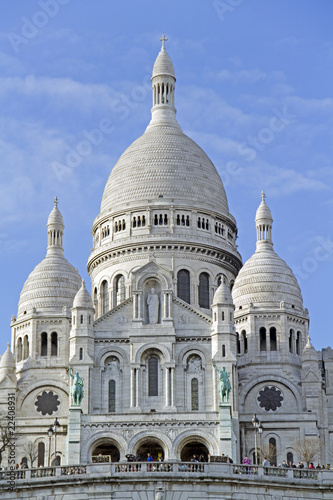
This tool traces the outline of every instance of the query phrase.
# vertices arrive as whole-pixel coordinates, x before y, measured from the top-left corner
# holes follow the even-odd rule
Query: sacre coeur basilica
[[[11,340],[0,360],[0,408],[3,416],[8,413],[10,397],[15,404],[15,462],[19,468],[9,477],[10,445],[2,453],[0,489],[2,498],[103,499],[260,499],[332,498],[333,478],[330,471],[316,472],[316,477],[294,476],[298,469],[283,469],[284,474],[271,474],[257,466],[266,454],[273,466],[304,461],[299,444],[318,443],[314,465],[331,463],[333,445],[333,353],[329,347],[318,353],[310,343],[308,310],[304,307],[300,287],[290,267],[273,251],[273,218],[264,193],[258,193],[258,206],[253,227],[258,239],[252,256],[244,265],[237,249],[237,223],[229,210],[226,192],[214,164],[194,141],[184,134],[176,119],[175,96],[175,71],[162,36],[162,47],[154,63],[151,81],[153,98],[150,122],[142,136],[130,145],[115,164],[105,185],[100,210],[92,225],[93,246],[86,266],[92,282],[91,293],[75,268],[65,259],[63,244],[64,222],[57,197],[47,221],[47,256],[33,269],[22,287],[17,314],[11,318]],[[242,465],[243,458],[248,456],[251,467]]]

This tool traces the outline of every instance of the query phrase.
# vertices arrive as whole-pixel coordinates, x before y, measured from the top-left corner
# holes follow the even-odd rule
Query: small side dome
[[[161,75],[166,75],[171,76],[175,79],[175,71],[170,57],[165,49],[164,42],[168,39],[163,35],[161,39],[162,43],[162,47],[156,59],[153,67],[152,78]]]
[[[266,197],[264,192],[262,192],[262,201],[258,208],[256,213],[255,222],[258,222],[262,220],[266,220],[270,222],[271,224],[273,221],[271,211],[267,204],[265,200]]]
[[[230,290],[227,284],[226,284],[223,279],[221,283],[214,294],[213,303],[212,305],[224,304],[228,304],[233,305],[233,302]]]
[[[54,202],[54,207],[50,214],[48,218],[47,227],[53,225],[62,226],[62,230],[64,227],[64,223],[62,215],[58,207],[58,201],[57,197],[55,197]]]
[[[15,361],[14,356],[10,349],[10,345],[8,342],[7,347],[7,349],[3,355],[2,356],[0,362],[0,368],[4,371],[10,371],[15,370]]]
[[[311,342],[310,336],[308,334],[308,337],[306,345],[304,347],[303,352],[302,361],[308,361],[312,360],[314,361],[318,361],[318,354]]]
[[[85,286],[85,282],[86,281],[82,280],[82,285],[78,292],[76,294],[73,303],[73,308],[89,308],[94,309],[92,299],[90,295]]]

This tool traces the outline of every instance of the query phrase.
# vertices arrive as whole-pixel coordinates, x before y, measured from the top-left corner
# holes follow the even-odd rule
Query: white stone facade
[[[92,282],[92,296],[88,293],[77,272],[63,256],[62,239],[64,223],[56,201],[48,221],[48,255],[31,273],[22,290],[17,317],[13,317],[11,347],[0,359],[0,403],[6,405],[8,392],[16,392],[17,425],[24,438],[17,448],[17,463],[27,457],[26,442],[34,443],[38,451],[37,465],[48,465],[56,460],[62,464],[90,464],[94,455],[110,455],[113,461],[125,460],[127,454],[146,456],[149,451],[156,460],[161,453],[163,460],[188,460],[193,454],[228,455],[236,462],[254,453],[253,413],[258,416],[263,425],[262,448],[271,444],[276,450],[276,463],[289,458],[296,462],[301,459],[292,447],[296,440],[316,436],[323,445],[318,461],[329,463],[333,427],[333,393],[329,375],[333,369],[333,356],[329,348],[318,354],[312,346],[308,335],[309,315],[303,304],[300,290],[292,271],[272,249],[272,216],[264,198],[256,214],[257,250],[243,267],[236,243],[237,231],[236,221],[229,212],[225,191],[215,167],[201,148],[183,133],[176,120],[175,97],[175,72],[164,45],[154,65],[152,81],[153,93],[152,119],[144,134],[125,151],[113,169],[106,184],[100,211],[93,224],[93,248],[88,260],[88,269]],[[71,374],[77,372],[84,380],[84,395],[80,408],[73,407],[70,394]],[[220,404],[218,372],[224,367],[229,374],[232,388],[229,401]],[[60,422],[56,440],[47,434],[56,417]]]

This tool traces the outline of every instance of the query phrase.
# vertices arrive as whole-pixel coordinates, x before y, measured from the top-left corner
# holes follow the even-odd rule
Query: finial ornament
[[[58,204],[58,200],[57,196],[55,196],[54,201],[54,205],[57,209]]]
[[[7,345],[7,349],[10,350],[10,342],[8,342]]]
[[[263,190],[261,194],[262,198],[262,201],[265,201],[266,196]]]
[[[162,38],[161,36],[160,41],[162,41],[162,50],[166,49],[165,48],[165,41],[169,40],[165,37],[164,33],[162,33]]]

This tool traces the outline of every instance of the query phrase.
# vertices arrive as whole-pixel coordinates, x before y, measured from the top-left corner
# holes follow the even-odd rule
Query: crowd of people
[[[300,461],[296,464],[293,462],[288,462],[284,459],[278,466],[274,463],[271,464],[267,457],[263,457],[263,459],[261,465],[265,467],[291,468],[296,469],[313,469],[330,470],[330,464],[324,465],[319,465],[321,464],[317,463],[316,467],[313,462],[311,462],[307,465],[306,465],[301,461]],[[250,458],[246,456],[242,459],[242,464],[246,466],[250,466],[252,462]]]

